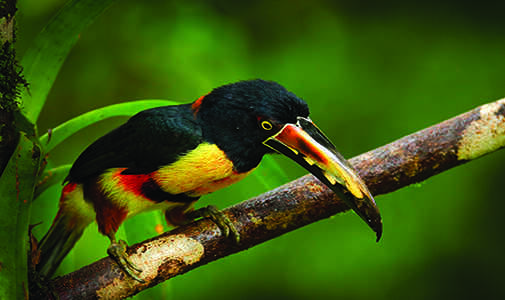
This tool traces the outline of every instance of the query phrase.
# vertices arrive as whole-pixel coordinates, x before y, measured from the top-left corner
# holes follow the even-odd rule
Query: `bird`
[[[88,225],[96,221],[100,233],[109,238],[110,242],[107,252],[126,274],[139,281],[142,270],[128,259],[126,242],[116,239],[115,234],[125,220],[144,211],[159,209],[164,211],[168,225],[179,226],[201,217],[209,217],[218,225],[224,235],[240,244],[240,235],[228,218],[213,205],[194,210],[194,205],[200,197],[239,181],[256,169],[265,154],[281,153],[306,169],[332,190],[374,230],[378,241],[382,234],[382,219],[373,197],[365,184],[347,160],[339,153],[331,142],[309,117],[309,109],[306,102],[276,82],[259,79],[234,82],[218,87],[191,103],[153,108],[139,112],[124,123],[98,139],[85,149],[76,159],[64,181],[57,214],[51,226],[39,243],[40,258],[36,268],[41,278],[50,278],[68,253],[79,239]]]

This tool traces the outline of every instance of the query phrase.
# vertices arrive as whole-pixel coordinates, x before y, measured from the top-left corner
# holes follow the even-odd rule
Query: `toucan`
[[[107,252],[128,275],[142,282],[139,275],[142,270],[128,259],[126,242],[116,239],[115,234],[125,219],[147,210],[160,209],[164,211],[168,224],[178,226],[199,217],[209,217],[216,222],[224,235],[232,237],[236,242],[240,242],[240,235],[227,217],[213,206],[194,210],[193,205],[202,196],[227,186],[244,178],[256,168],[266,153],[281,153],[305,168],[342,198],[375,232],[378,242],[382,233],[382,219],[370,192],[353,168],[309,117],[309,110],[306,102],[276,82],[256,79],[228,84],[214,89],[209,93],[188,104],[158,107],[142,111],[130,118],[127,122],[99,138],[83,151],[74,163],[65,179],[57,214],[49,230],[39,243],[40,259],[36,269],[42,278],[50,278],[89,224],[96,220],[100,233],[108,237],[111,243]]]

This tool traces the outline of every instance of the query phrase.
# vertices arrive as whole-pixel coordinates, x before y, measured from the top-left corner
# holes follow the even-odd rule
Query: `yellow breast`
[[[225,153],[214,144],[202,143],[196,148],[190,151],[171,164],[161,168],[151,176],[163,190],[172,194],[186,193],[190,196],[198,196],[209,193],[227,186],[247,176],[250,172],[237,174],[233,169],[233,163],[228,158]]]

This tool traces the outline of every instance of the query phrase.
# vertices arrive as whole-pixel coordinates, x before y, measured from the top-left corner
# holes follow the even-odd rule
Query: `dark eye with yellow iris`
[[[267,131],[272,129],[273,127],[273,125],[268,121],[263,121],[261,122],[261,126],[264,130],[268,130]]]

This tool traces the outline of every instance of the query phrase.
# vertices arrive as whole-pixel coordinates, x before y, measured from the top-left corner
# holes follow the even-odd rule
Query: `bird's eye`
[[[261,123],[261,127],[265,130],[269,131],[270,130],[274,127],[273,126],[269,121],[262,121]]]

